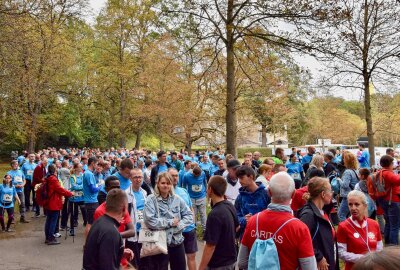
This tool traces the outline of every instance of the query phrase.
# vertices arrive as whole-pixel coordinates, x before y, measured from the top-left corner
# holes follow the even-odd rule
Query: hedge
[[[261,157],[271,157],[272,155],[272,150],[271,148],[261,147],[247,147],[243,148],[237,148],[238,158],[243,158],[245,153],[249,152],[253,153],[256,152],[256,151],[261,153]]]

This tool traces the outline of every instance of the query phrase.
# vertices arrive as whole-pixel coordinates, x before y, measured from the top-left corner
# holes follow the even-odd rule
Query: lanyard
[[[359,238],[355,236],[358,235],[359,235],[359,236],[364,243],[365,243],[367,247],[369,252],[371,252],[368,242],[368,222],[366,219],[366,240],[364,240],[364,238],[358,233],[356,229],[351,223],[348,219],[347,221],[351,226],[354,230],[355,231],[354,236],[355,238]]]

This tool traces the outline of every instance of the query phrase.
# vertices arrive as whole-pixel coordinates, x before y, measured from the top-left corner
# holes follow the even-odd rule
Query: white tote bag
[[[141,258],[144,257],[161,254],[168,254],[167,243],[167,238],[165,230],[152,230],[146,227],[143,221],[141,230],[139,236],[138,242],[142,244],[140,255]],[[159,209],[157,199],[158,198],[154,197],[157,210],[158,217],[160,217]]]

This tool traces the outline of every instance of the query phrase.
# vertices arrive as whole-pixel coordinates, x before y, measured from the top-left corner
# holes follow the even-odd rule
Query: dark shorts
[[[91,225],[94,221],[94,215],[95,211],[99,205],[98,203],[84,203],[85,207],[87,216],[87,223]]]
[[[192,254],[197,252],[198,250],[196,233],[196,229],[191,230],[193,231],[183,233],[184,239],[184,245],[185,253],[188,254]]]

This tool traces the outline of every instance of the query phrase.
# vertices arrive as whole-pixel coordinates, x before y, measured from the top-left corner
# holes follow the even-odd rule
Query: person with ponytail
[[[333,193],[328,179],[319,177],[313,177],[308,183],[308,192],[303,197],[307,198],[307,203],[305,205],[299,212],[299,218],[306,224],[309,229],[312,239],[314,251],[317,263],[318,270],[338,270],[339,268],[337,251],[335,238],[336,238],[335,230],[329,218],[329,211],[323,211],[331,204]]]

